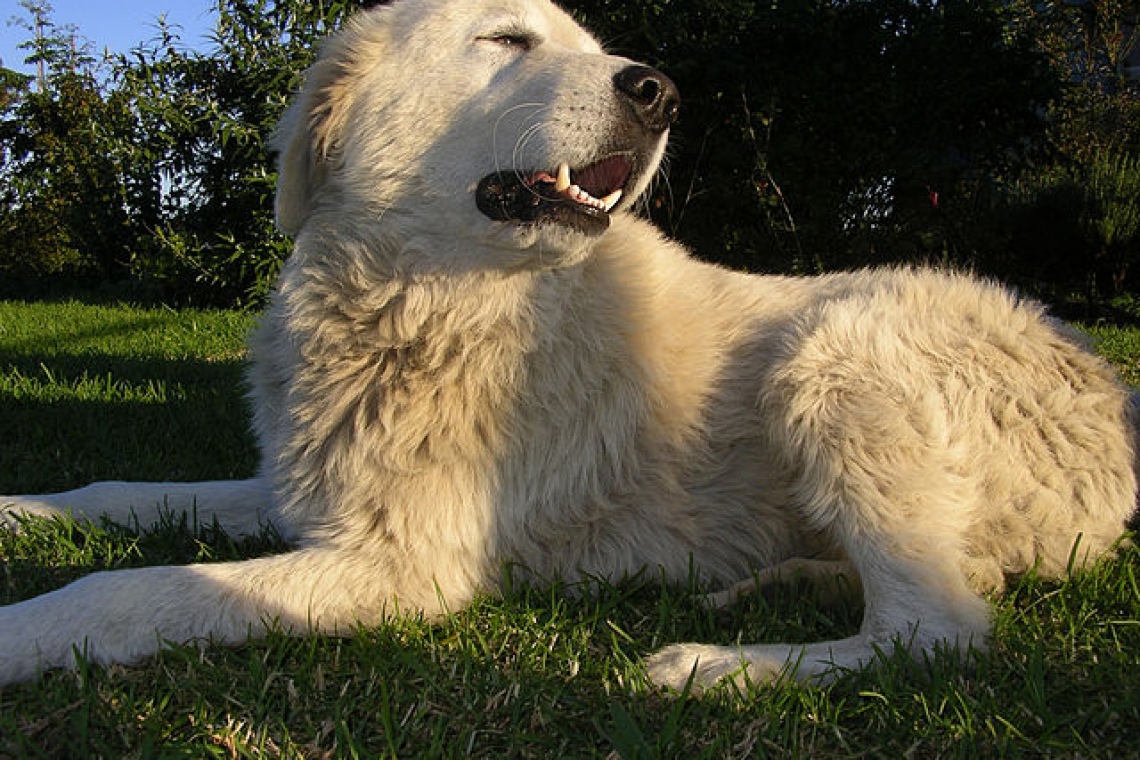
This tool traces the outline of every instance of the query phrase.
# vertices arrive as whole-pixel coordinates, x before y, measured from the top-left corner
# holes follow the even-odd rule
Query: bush
[[[615,51],[660,67],[677,81],[685,100],[664,175],[647,200],[648,212],[659,225],[709,259],[748,270],[804,273],[892,262],[932,262],[975,269],[1060,293],[1073,286],[1104,292],[1134,286],[1136,183],[1140,110],[1134,84],[1118,76],[1120,42],[1110,34],[1127,11],[1118,0],[1057,4],[1012,0],[810,0],[792,3],[756,3],[751,0],[574,0],[567,4]],[[134,278],[172,299],[216,304],[259,303],[290,245],[273,226],[274,167],[266,143],[322,37],[360,4],[359,0],[216,0],[219,21],[211,51],[186,52],[174,31],[163,26],[157,38],[115,61],[109,81],[95,77],[93,61],[75,58],[70,38],[47,23],[49,34],[30,45],[51,72],[42,91],[0,69],[0,268],[7,272],[85,274],[102,278]],[[45,6],[25,0],[27,9],[43,15]]]

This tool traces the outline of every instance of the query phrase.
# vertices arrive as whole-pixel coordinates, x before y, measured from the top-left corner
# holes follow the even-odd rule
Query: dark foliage
[[[1140,255],[1140,99],[1125,63],[1135,47],[1139,0],[1045,2],[982,0],[808,0],[792,3],[740,0],[566,0],[568,6],[614,51],[662,68],[680,85],[685,103],[665,174],[646,202],[654,221],[708,259],[755,271],[806,273],[884,263],[935,263],[980,269],[1062,298],[1073,289],[1103,294],[1136,287],[1134,262]],[[186,51],[174,30],[161,26],[157,39],[112,62],[112,75],[99,78],[95,61],[77,55],[73,37],[52,25],[41,0],[24,0],[38,35],[27,47],[48,73],[40,86],[0,68],[0,268],[10,276],[60,274],[140,281],[168,299],[228,304],[259,302],[289,246],[272,225],[273,163],[266,146],[278,118],[323,35],[363,3],[352,0],[217,0],[218,27],[207,52]]]

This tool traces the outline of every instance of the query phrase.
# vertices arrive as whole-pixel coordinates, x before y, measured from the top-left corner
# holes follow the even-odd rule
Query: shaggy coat
[[[991,624],[983,594],[1029,568],[1054,577],[1111,549],[1135,505],[1136,485],[1129,396],[1107,365],[1033,304],[971,277],[921,270],[867,271],[808,279],[749,276],[698,262],[630,211],[659,164],[678,101],[665,75],[604,53],[595,41],[546,0],[400,0],[356,16],[326,47],[281,127],[278,217],[297,242],[251,344],[250,397],[263,460],[259,477],[236,483],[97,484],[71,493],[2,500],[11,513],[153,515],[160,505],[189,509],[238,533],[272,522],[295,546],[281,555],[242,562],[101,572],[44,596],[0,609],[0,683],[29,678],[42,668],[72,666],[74,647],[98,663],[135,662],[169,641],[241,642],[270,626],[340,635],[398,612],[441,616],[496,588],[509,561],[539,579],[621,578],[647,568],[683,583],[696,571],[728,603],[742,588],[789,575],[845,573],[863,589],[866,616],[855,637],[806,645],[672,646],[648,660],[648,676],[663,686],[706,688],[725,678],[823,680],[873,661],[879,648],[897,645],[921,655],[941,645],[984,647]]]

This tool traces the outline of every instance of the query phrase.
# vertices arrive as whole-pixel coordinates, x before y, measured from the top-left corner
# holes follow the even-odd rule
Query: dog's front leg
[[[398,594],[396,578],[375,558],[335,549],[307,548],[286,554],[232,563],[144,568],[95,573],[56,591],[0,609],[0,685],[29,679],[46,669],[74,667],[76,652],[98,664],[131,663],[156,653],[166,642],[183,643],[201,640],[233,645],[261,635],[273,626],[294,633],[348,634],[360,623],[374,623],[393,611],[437,613],[440,602],[433,587]]]
[[[286,538],[291,538],[287,527],[273,509],[271,490],[263,478],[245,480],[186,483],[99,482],[74,490],[55,494],[16,496],[0,496],[0,527],[16,527],[20,517],[29,515],[43,517],[69,516],[92,523],[102,517],[122,526],[147,528],[157,524],[164,514],[189,516],[203,526],[216,522],[231,536],[256,535],[269,524]]]

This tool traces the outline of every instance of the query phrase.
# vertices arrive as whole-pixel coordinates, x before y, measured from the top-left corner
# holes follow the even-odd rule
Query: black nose
[[[678,89],[668,77],[653,68],[641,65],[632,65],[616,73],[614,80],[614,84],[617,91],[631,106],[639,119],[647,129],[656,132],[663,132],[673,124],[679,112],[680,98]]]

